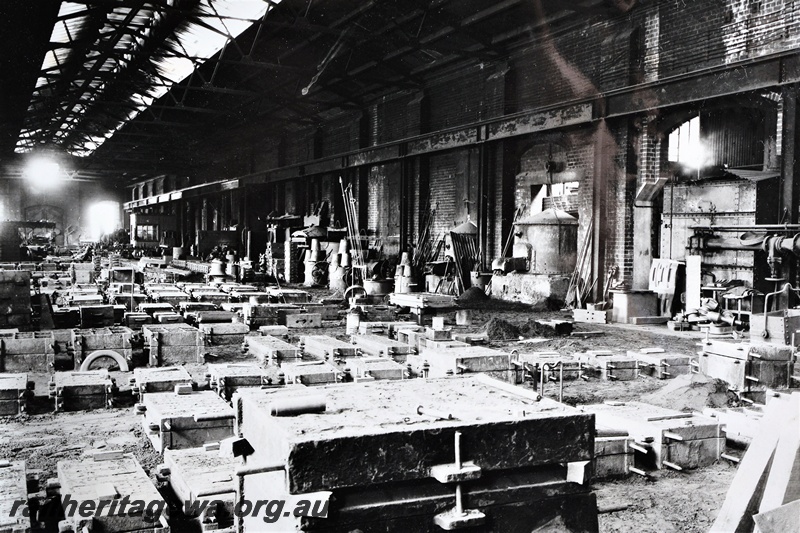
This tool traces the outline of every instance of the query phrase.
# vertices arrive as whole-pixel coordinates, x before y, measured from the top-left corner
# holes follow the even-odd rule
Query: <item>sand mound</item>
[[[706,407],[725,407],[728,400],[727,390],[728,386],[724,381],[707,377],[701,374],[683,374],[667,382],[665,386],[651,393],[641,397],[641,401],[663,407],[687,412],[692,411],[701,411]]]
[[[460,295],[457,299],[459,303],[466,303],[481,302],[489,299],[485,292],[479,288],[475,287],[470,287]]]
[[[507,340],[518,339],[520,336],[520,331],[517,326],[499,318],[493,317],[486,325],[484,329],[490,340]]]

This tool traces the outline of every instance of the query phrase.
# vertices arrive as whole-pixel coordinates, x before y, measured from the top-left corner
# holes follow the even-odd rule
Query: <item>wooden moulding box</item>
[[[42,332],[17,332],[0,334],[0,372],[34,372],[45,373],[53,370],[55,352],[54,347],[55,342],[52,330]]]
[[[134,332],[130,328],[123,326],[113,326],[111,327],[106,327],[82,329],[74,329],[72,336],[73,347],[77,356],[79,353],[88,355],[92,350],[113,349],[131,350],[131,346],[130,342]]]
[[[285,376],[286,382],[290,384],[307,385],[320,385],[337,383],[341,374],[337,367],[328,362],[314,360],[316,361],[307,361],[287,363],[281,363],[281,369]]]
[[[169,468],[169,483],[179,502],[207,502],[211,500],[221,500],[228,511],[228,516],[232,516],[233,506],[235,502],[237,486],[235,472],[238,465],[238,460],[232,457],[221,457],[218,443],[203,447],[180,450],[168,449],[164,451],[164,465]],[[225,526],[230,524],[223,523],[219,526]]]
[[[231,407],[213,391],[194,391],[187,394],[174,392],[150,393],[143,396],[142,403],[145,407],[143,419],[144,430],[157,451],[162,454],[165,448],[182,449],[201,446],[209,442],[218,442],[233,435],[234,413]]]
[[[51,383],[50,395],[54,398],[56,411],[73,411],[103,408],[112,406],[114,383],[109,376],[108,371],[104,370],[61,372],[56,372]]]
[[[128,502],[139,500],[152,504],[151,511],[161,510],[160,514],[145,517],[145,514],[119,516],[106,505],[92,516],[93,530],[116,532],[130,532],[145,531],[156,533],[169,531],[168,520],[168,507],[136,458],[131,454],[110,452],[96,452],[93,458],[78,460],[64,460],[57,463],[57,472],[61,494],[77,502],[94,501],[93,509],[99,509],[97,502],[103,500],[120,500],[125,497]],[[77,526],[83,519],[77,511],[67,518],[74,531],[81,531]]]
[[[232,395],[240,388],[253,387],[259,387],[268,383],[268,376],[265,370],[257,365],[249,363],[221,363],[219,364],[209,364],[207,368],[210,388],[226,401],[230,400]]]
[[[384,379],[397,380],[406,378],[406,367],[388,358],[382,357],[354,357],[347,360],[347,366],[350,370],[351,375],[356,382],[360,382],[366,380],[379,380]]]
[[[28,392],[27,383],[27,374],[23,373],[0,373],[0,416],[14,416],[25,413],[27,409]]]
[[[430,478],[431,466],[453,462],[455,430],[461,431],[462,459],[479,465],[484,472],[591,460],[594,452],[594,416],[546,399],[532,403],[529,391],[478,375],[463,378],[391,381],[376,381],[356,386],[345,384],[318,387],[312,390],[294,387],[268,390],[244,389],[232,398],[238,418],[236,430],[244,435],[256,452],[247,460],[259,464],[282,463],[286,465],[285,489],[292,494]],[[287,417],[269,416],[272,404],[309,395],[324,395],[327,405],[327,412]],[[452,414],[452,421],[423,413],[427,411]]]
[[[320,359],[325,360],[357,356],[359,349],[354,345],[326,335],[309,335],[301,338],[305,354]]]
[[[656,468],[666,468],[671,464],[683,469],[691,469],[709,465],[718,460],[725,447],[725,436],[719,421],[704,416],[667,409],[639,402],[610,402],[606,404],[581,405],[581,409],[596,416],[598,426],[625,431],[641,446],[650,446],[653,453],[644,458],[652,462]]]
[[[145,368],[135,368],[133,377],[131,381],[132,388],[141,395],[152,392],[169,392],[174,391],[175,386],[181,384],[192,384],[192,378],[188,371],[182,366],[175,366],[171,367]]]
[[[198,328],[203,335],[206,346],[227,345],[233,344],[240,345],[243,343],[245,337],[249,332],[248,326],[240,323],[212,323],[206,324],[198,324]]]
[[[506,352],[485,347],[475,346],[430,349],[426,347],[420,355],[408,355],[405,362],[411,366],[411,370],[418,375],[423,374],[426,363],[428,372],[427,377],[433,378],[468,374],[473,373],[488,373],[493,376],[504,381],[513,383],[515,379],[515,372],[512,368],[510,352]]]
[[[31,529],[31,521],[29,516],[23,516],[27,510],[28,497],[25,461],[7,461],[0,458],[0,531],[12,533],[28,533]],[[12,517],[12,508],[17,500],[25,501],[23,508],[16,509],[16,513]]]
[[[276,359],[295,359],[302,358],[303,353],[302,349],[279,338],[268,335],[262,336],[245,336],[244,342],[250,355],[256,357],[262,365],[266,365]]]
[[[367,354],[377,356],[385,356],[389,357],[406,355],[414,352],[414,348],[407,344],[378,335],[367,334],[365,335],[353,335],[351,338],[353,344]]]

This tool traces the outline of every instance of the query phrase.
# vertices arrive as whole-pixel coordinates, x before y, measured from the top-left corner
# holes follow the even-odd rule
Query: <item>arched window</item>
[[[700,137],[700,116],[695,116],[674,130],[669,136],[669,145],[668,158],[669,162],[682,164],[694,168],[700,168],[708,162],[708,153]]]

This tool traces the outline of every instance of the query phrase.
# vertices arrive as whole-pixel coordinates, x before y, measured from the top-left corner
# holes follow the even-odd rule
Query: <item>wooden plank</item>
[[[570,336],[573,337],[586,338],[602,336],[606,333],[602,331],[573,331]]]
[[[795,531],[800,531],[800,499],[792,502],[766,512],[762,512],[754,516],[754,520],[758,529],[758,533],[785,533]]]
[[[767,407],[759,431],[743,457],[717,517],[709,533],[729,533],[751,531],[753,526],[753,514],[758,509],[769,469],[781,431],[785,402],[773,401]]]
[[[791,493],[795,493],[799,490],[797,486],[797,478],[800,472],[800,393],[796,392],[791,395],[789,402],[784,411],[784,418],[781,423],[782,430],[780,435],[762,500],[758,510],[762,513],[777,508],[794,499]],[[791,479],[795,477],[795,484]]]
[[[642,316],[638,317],[632,317],[630,320],[632,324],[637,325],[660,324],[665,324],[669,321],[669,317],[655,316]]]

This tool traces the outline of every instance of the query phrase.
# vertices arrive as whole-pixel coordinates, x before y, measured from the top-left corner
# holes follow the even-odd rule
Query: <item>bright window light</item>
[[[709,154],[706,148],[700,138],[700,118],[697,116],[684,123],[670,134],[669,139],[669,161],[681,163],[687,166],[695,169],[699,169],[708,164]]]
[[[120,227],[120,203],[112,201],[103,201],[91,205],[88,212],[89,232],[91,241],[97,241],[105,235],[112,233]]]
[[[53,160],[41,157],[29,159],[23,174],[24,178],[30,181],[34,188],[42,190],[47,189],[51,189],[58,185],[63,180],[64,176],[59,164]]]

